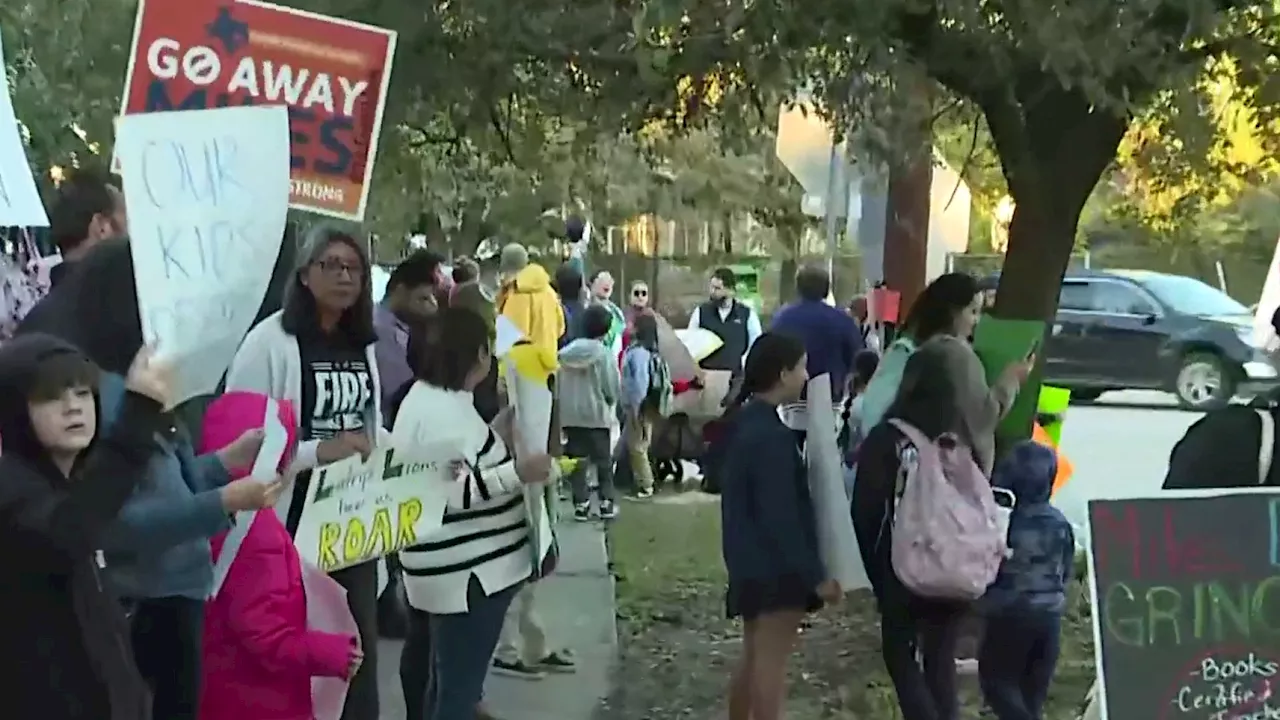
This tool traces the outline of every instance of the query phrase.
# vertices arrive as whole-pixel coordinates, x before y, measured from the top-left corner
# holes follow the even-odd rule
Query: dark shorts
[[[729,618],[740,618],[750,621],[767,614],[791,611],[812,612],[821,608],[823,604],[813,588],[805,587],[804,583],[796,578],[781,578],[774,580],[748,580],[735,583],[731,582],[726,595],[726,613]]]

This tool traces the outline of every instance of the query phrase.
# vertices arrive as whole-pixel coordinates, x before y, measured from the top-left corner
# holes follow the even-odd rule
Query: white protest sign
[[[355,456],[313,470],[295,537],[295,544],[302,558],[327,572],[363,563],[417,544],[441,526],[447,501],[456,484],[449,474],[449,462],[459,456],[449,445],[411,445],[394,442],[375,450],[367,461]]]
[[[283,239],[290,188],[288,111],[281,105],[125,115],[117,123],[116,156],[121,159],[123,184],[128,209],[135,280],[144,335],[158,346],[158,355],[175,361],[175,403],[213,392],[254,319],[267,288]]]
[[[532,377],[520,371],[518,358],[509,352],[504,356],[509,403],[514,413],[514,434],[520,447],[512,448],[517,456],[546,454],[551,427],[554,396],[548,385],[548,378],[536,370],[531,371]],[[526,514],[529,524],[533,566],[537,575],[541,577],[544,564],[555,545],[554,522],[551,511],[555,503],[555,481],[544,485],[527,485],[524,490]],[[531,346],[522,346],[527,352],[536,353]],[[553,479],[559,477],[553,469]]]
[[[508,354],[513,346],[526,337],[523,331],[512,321],[504,315],[498,315],[495,321],[495,340],[493,354],[500,358]]]
[[[263,425],[263,439],[251,470],[251,477],[260,482],[267,483],[274,481],[288,447],[288,432],[279,419],[279,404],[274,399],[268,398],[264,410]],[[213,568],[213,581],[208,597],[217,596],[243,543],[259,511],[239,511],[234,518],[234,525],[225,539],[218,559]]]
[[[0,226],[48,227],[49,223],[26,157],[10,93],[2,45],[0,47],[0,78],[3,82],[0,91]]]
[[[853,524],[843,478],[842,463],[837,437],[839,420],[835,415],[830,374],[824,374],[808,381],[807,393],[805,454],[807,462],[809,484],[815,510],[815,521],[820,553],[829,576],[837,581],[846,592],[870,587]]]

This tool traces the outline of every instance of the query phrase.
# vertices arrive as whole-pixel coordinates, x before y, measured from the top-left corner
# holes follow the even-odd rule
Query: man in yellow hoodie
[[[547,348],[553,356],[558,348],[558,341],[567,328],[559,296],[551,285],[551,279],[547,271],[538,264],[529,262],[528,251],[521,245],[513,243],[504,247],[501,253],[499,269],[502,280],[496,303],[499,312],[513,322],[534,345]]]

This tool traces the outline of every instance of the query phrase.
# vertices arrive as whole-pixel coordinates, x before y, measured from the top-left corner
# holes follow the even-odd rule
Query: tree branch
[[[456,147],[463,141],[462,135],[453,128],[446,132],[432,131],[423,126],[410,123],[401,123],[400,127],[413,133],[417,136],[410,141],[409,145],[410,149],[418,149],[430,145],[450,145]]]

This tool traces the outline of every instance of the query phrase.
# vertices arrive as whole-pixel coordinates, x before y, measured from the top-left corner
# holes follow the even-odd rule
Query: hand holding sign
[[[322,441],[317,448],[317,458],[321,464],[327,464],[339,461],[358,454],[363,458],[368,458],[372,451],[371,443],[367,435],[357,432],[344,432],[334,437]]]
[[[165,408],[170,408],[172,369],[168,364],[155,361],[152,347],[144,346],[139,351],[129,367],[125,382],[128,389],[151,398]]]
[[[274,506],[285,486],[283,479],[278,477],[273,482],[265,483],[253,477],[249,476],[229,483],[221,488],[220,492],[223,509],[229,513],[263,509]]]
[[[289,138],[287,113],[284,107],[272,106],[128,115],[119,120],[116,146],[129,205],[131,246],[144,337],[155,343],[160,357],[175,361],[174,403],[213,392],[255,317],[267,287],[283,238],[289,195]]]
[[[233,471],[251,467],[257,457],[262,446],[266,431],[260,428],[254,428],[245,432],[230,445],[217,451],[216,455],[223,467],[229,471]]]

